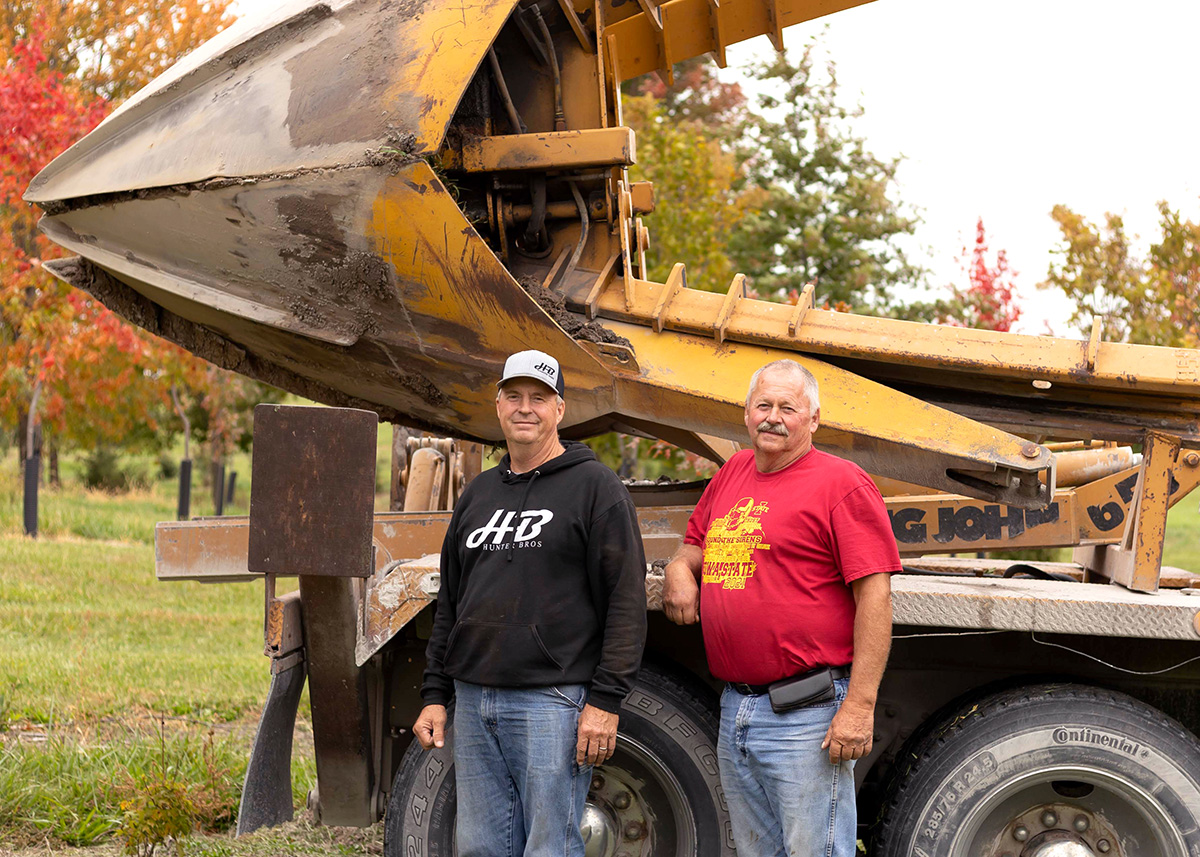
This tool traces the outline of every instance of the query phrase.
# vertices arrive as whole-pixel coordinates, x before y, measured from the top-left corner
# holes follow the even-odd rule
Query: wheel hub
[[[648,857],[652,846],[651,825],[643,795],[636,781],[628,781],[621,769],[613,767],[599,767],[593,775],[581,826],[585,847],[585,857]]]
[[[1063,803],[1048,803],[1033,807],[1013,819],[997,837],[990,853],[998,857],[1124,857],[1124,851],[1115,832],[1103,818],[1083,808]]]
[[[618,840],[616,820],[601,806],[597,805],[590,794],[580,827],[584,843],[585,857],[614,857]]]

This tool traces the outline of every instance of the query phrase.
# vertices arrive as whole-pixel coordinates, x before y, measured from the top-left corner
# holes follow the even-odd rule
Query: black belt
[[[734,682],[729,682],[727,685],[742,695],[751,695],[755,696],[767,694],[771,683],[759,685]],[[832,679],[836,680],[849,677],[851,673],[851,665],[845,665],[836,667],[830,667],[829,670]]]

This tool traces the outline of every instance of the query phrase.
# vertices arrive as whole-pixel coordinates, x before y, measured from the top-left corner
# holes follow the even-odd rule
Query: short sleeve
[[[689,520],[683,543],[697,546],[703,548],[711,518],[712,499],[716,491],[715,487],[720,474],[719,472],[706,487]]]
[[[831,520],[834,551],[842,577],[846,583],[874,573],[891,573],[901,571],[901,562],[887,511],[881,495],[873,483],[867,483],[852,490],[831,512]]]

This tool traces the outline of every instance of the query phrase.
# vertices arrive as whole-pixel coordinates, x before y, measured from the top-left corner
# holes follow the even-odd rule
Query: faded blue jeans
[[[457,792],[457,852],[460,857],[584,857],[580,824],[591,779],[591,765],[578,766],[575,760],[579,717],[588,695],[584,684],[539,688],[495,688],[455,681],[455,700],[453,746]]]
[[[847,691],[849,679],[835,680],[836,696],[833,701],[781,714],[774,713],[767,696],[742,695],[728,686],[721,696],[721,717],[718,750],[720,777],[731,818],[732,832],[739,857],[853,857],[856,853],[856,812],[853,761],[833,765],[821,744],[831,721]]]

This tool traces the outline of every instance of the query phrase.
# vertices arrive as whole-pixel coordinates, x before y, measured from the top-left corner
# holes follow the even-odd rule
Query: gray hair
[[[799,363],[790,359],[781,359],[766,364],[754,372],[750,381],[746,399],[746,408],[750,405],[751,398],[762,374],[767,371],[784,371],[799,377],[803,391],[807,399],[810,410],[814,413],[820,409],[820,403],[818,382],[811,372]]]
[[[562,395],[558,395],[556,391],[556,403],[560,405],[566,404]],[[499,402],[502,394],[502,388],[498,388],[495,399],[496,402]]]

